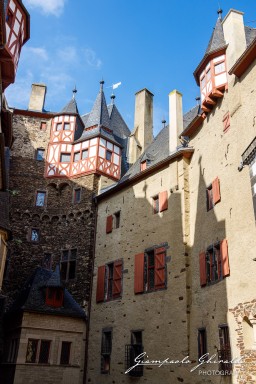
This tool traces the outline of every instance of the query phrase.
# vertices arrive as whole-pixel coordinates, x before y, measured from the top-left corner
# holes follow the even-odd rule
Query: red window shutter
[[[135,255],[135,261],[134,280],[134,290],[135,294],[144,292],[144,253],[140,253],[140,254]]]
[[[121,296],[122,288],[122,273],[123,265],[122,260],[118,260],[114,262],[113,279],[113,292],[112,290],[113,298],[115,298]]]
[[[217,177],[212,183],[213,199],[214,204],[218,203],[220,200],[220,189],[219,178]]]
[[[167,191],[164,191],[159,193],[159,212],[161,212],[168,209],[168,196]]]
[[[166,249],[163,247],[159,247],[161,248],[156,248],[154,252],[155,252],[155,287],[156,289],[163,288],[165,287],[166,279],[166,273],[165,269],[166,261]]]
[[[112,232],[113,223],[113,219],[112,215],[110,215],[107,217],[106,224],[106,232],[107,234]]]
[[[100,302],[104,301],[105,295],[105,265],[103,266],[98,267],[97,285],[96,300],[96,302]]]
[[[223,131],[226,132],[230,126],[230,114],[229,112],[225,114],[223,118]]]
[[[223,277],[228,276],[230,273],[229,261],[228,252],[228,246],[227,241],[225,238],[220,244],[221,257],[222,265],[222,271]]]
[[[205,286],[207,282],[206,271],[206,256],[205,252],[201,252],[199,255],[200,273],[200,284],[201,286]]]

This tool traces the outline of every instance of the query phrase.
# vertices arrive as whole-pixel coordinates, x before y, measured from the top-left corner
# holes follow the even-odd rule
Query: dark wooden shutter
[[[200,284],[201,286],[205,286],[207,282],[206,271],[206,256],[205,252],[201,252],[199,255],[200,274]]]
[[[114,262],[113,279],[113,289],[112,294],[113,292],[113,298],[115,298],[121,296],[122,288],[122,273],[123,265],[122,260],[118,260]]]
[[[134,278],[134,290],[135,294],[144,292],[144,253],[140,253],[140,254],[135,255],[135,259]]]
[[[220,189],[219,178],[217,177],[212,183],[213,200],[214,204],[215,204],[219,202],[221,197],[220,196]]]
[[[229,261],[228,252],[228,246],[227,241],[225,238],[222,242],[221,240],[220,247],[221,257],[222,265],[222,269],[223,277],[228,276],[230,273]]]
[[[155,287],[156,289],[163,288],[165,287],[166,279],[166,272],[165,268],[166,262],[166,249],[163,247],[159,247],[154,250],[155,256]]]
[[[113,219],[112,215],[109,215],[106,220],[106,232],[107,234],[112,232],[113,224]]]
[[[98,267],[97,285],[96,300],[96,302],[100,302],[104,301],[105,293],[105,265]]]
[[[168,209],[168,196],[167,191],[164,191],[159,193],[159,212],[161,212]]]

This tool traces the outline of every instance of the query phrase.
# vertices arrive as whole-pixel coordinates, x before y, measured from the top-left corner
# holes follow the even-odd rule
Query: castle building
[[[255,217],[255,148],[256,30],[244,25],[242,12],[231,9],[223,20],[221,10],[206,51],[194,74],[201,93],[201,104],[183,115],[181,93],[175,90],[169,94],[169,125],[165,125],[154,140],[152,134],[153,94],[146,89],[136,93],[135,124],[129,143],[129,162],[131,166],[124,176],[112,187],[101,191],[96,198],[98,219],[95,246],[95,257],[91,303],[87,383],[130,383],[132,378],[144,383],[220,383],[253,384],[256,380],[256,347],[255,250],[256,246]],[[144,364],[136,364],[144,359]]]

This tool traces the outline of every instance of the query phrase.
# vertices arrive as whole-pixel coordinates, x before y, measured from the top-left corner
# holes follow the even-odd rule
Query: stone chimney
[[[183,129],[183,120],[182,99],[182,95],[179,91],[175,90],[169,94],[169,153],[175,152],[177,150],[177,146],[180,144],[179,139],[179,135],[182,133]]]
[[[243,13],[237,10],[231,9],[226,16],[223,21],[223,28],[225,40],[228,45],[227,50],[227,71],[229,71],[246,48],[246,41],[244,25],[243,17]]]
[[[28,109],[30,110],[42,112],[44,109],[45,98],[47,89],[46,85],[42,84],[32,84],[32,86],[30,98],[29,105]]]
[[[129,163],[131,164],[135,163],[138,158],[144,151],[148,145],[152,143],[153,139],[153,95],[148,89],[143,89],[135,94],[135,110],[134,125],[134,129],[132,133],[129,138]]]

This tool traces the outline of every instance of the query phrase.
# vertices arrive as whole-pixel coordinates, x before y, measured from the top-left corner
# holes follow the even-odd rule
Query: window
[[[36,206],[41,207],[45,206],[46,196],[46,192],[44,191],[37,191],[36,194]]]
[[[51,253],[45,253],[43,259],[42,263],[42,267],[48,270],[51,270],[52,266],[52,257]]]
[[[33,228],[31,230],[31,236],[30,238],[31,242],[39,242],[39,236],[40,232],[39,229]]]
[[[135,294],[153,291],[160,289],[166,288],[167,283],[166,264],[166,246],[159,246],[154,248],[144,251],[146,252],[135,255],[135,263],[134,284],[134,288]]]
[[[80,203],[81,199],[81,188],[78,188],[74,189],[74,194],[73,199],[74,203]]]
[[[64,293],[62,288],[58,287],[48,287],[46,290],[46,305],[57,308],[62,306],[63,304],[63,299]]]
[[[57,123],[56,126],[56,131],[58,131],[62,130],[62,123]]]
[[[67,162],[69,163],[71,158],[71,154],[69,153],[61,153],[60,160],[62,162]]]
[[[115,220],[115,227],[116,229],[120,227],[120,213],[122,212],[119,211],[114,214]]]
[[[45,131],[47,127],[47,123],[45,122],[41,122],[40,126],[40,130]]]
[[[7,362],[12,363],[16,363],[17,356],[18,352],[19,340],[18,338],[15,338],[11,340],[9,350],[8,358]]]
[[[82,150],[82,159],[84,159],[88,158],[88,149],[84,150]]]
[[[67,281],[75,278],[76,274],[76,265],[77,249],[72,249],[70,250],[64,250],[62,251],[61,262],[61,276],[62,280]]]
[[[230,274],[228,252],[228,246],[227,241],[226,239],[213,245],[209,246],[205,253],[204,251],[199,254],[200,272],[200,284],[202,287],[219,281]]]
[[[68,122],[64,122],[64,130],[70,130],[70,123]]]
[[[49,362],[49,357],[51,341],[47,340],[29,339],[28,341],[26,357],[26,363],[31,363],[48,364]]]
[[[207,353],[207,343],[206,334],[206,330],[205,328],[202,328],[198,329],[198,359],[199,359],[204,355]]]
[[[231,351],[229,335],[229,331],[228,326],[225,324],[219,326],[219,338],[220,348],[218,351],[218,360],[221,361],[219,365],[219,370],[224,371],[225,376],[226,375],[231,375],[232,371],[232,363],[229,362],[232,360],[231,353]]]
[[[216,75],[217,75],[221,73],[226,71],[225,64],[224,60],[223,62],[218,63],[214,65],[215,76]]]
[[[223,120],[223,132],[226,133],[230,127],[230,113],[228,112],[224,115]]]
[[[142,331],[132,331],[131,334],[131,344],[125,346],[125,365],[126,370],[128,370],[135,365],[136,365],[135,358],[143,352],[142,335]],[[128,372],[128,375],[134,377],[139,377],[143,376],[143,365],[139,365],[134,368]]]
[[[155,214],[161,212],[162,212],[168,209],[168,196],[167,191],[162,191],[164,192],[161,192],[157,195],[152,198],[153,204],[153,213]]]
[[[43,149],[37,149],[36,152],[36,160],[41,161],[45,160],[44,159],[45,150]]]
[[[96,296],[96,302],[100,302],[107,301],[121,297],[122,291],[122,283],[123,265],[123,261],[120,259],[102,266],[98,267],[97,289]]]
[[[112,157],[112,151],[108,150],[106,150],[106,160],[111,161]]]
[[[106,329],[102,331],[101,351],[101,372],[102,374],[106,374],[110,373],[110,362],[112,347],[112,330],[110,329]]]
[[[207,211],[211,210],[221,199],[220,192],[220,184],[218,176],[206,190],[206,197]]]
[[[69,342],[63,341],[61,347],[60,365],[69,365],[70,363],[70,358],[71,346],[71,342]]]
[[[76,162],[80,160],[80,152],[76,152],[75,154],[74,152],[74,156],[73,161]]]
[[[6,19],[6,21],[10,28],[11,26],[12,28],[13,20],[13,14],[11,10],[9,9],[8,8]]]

